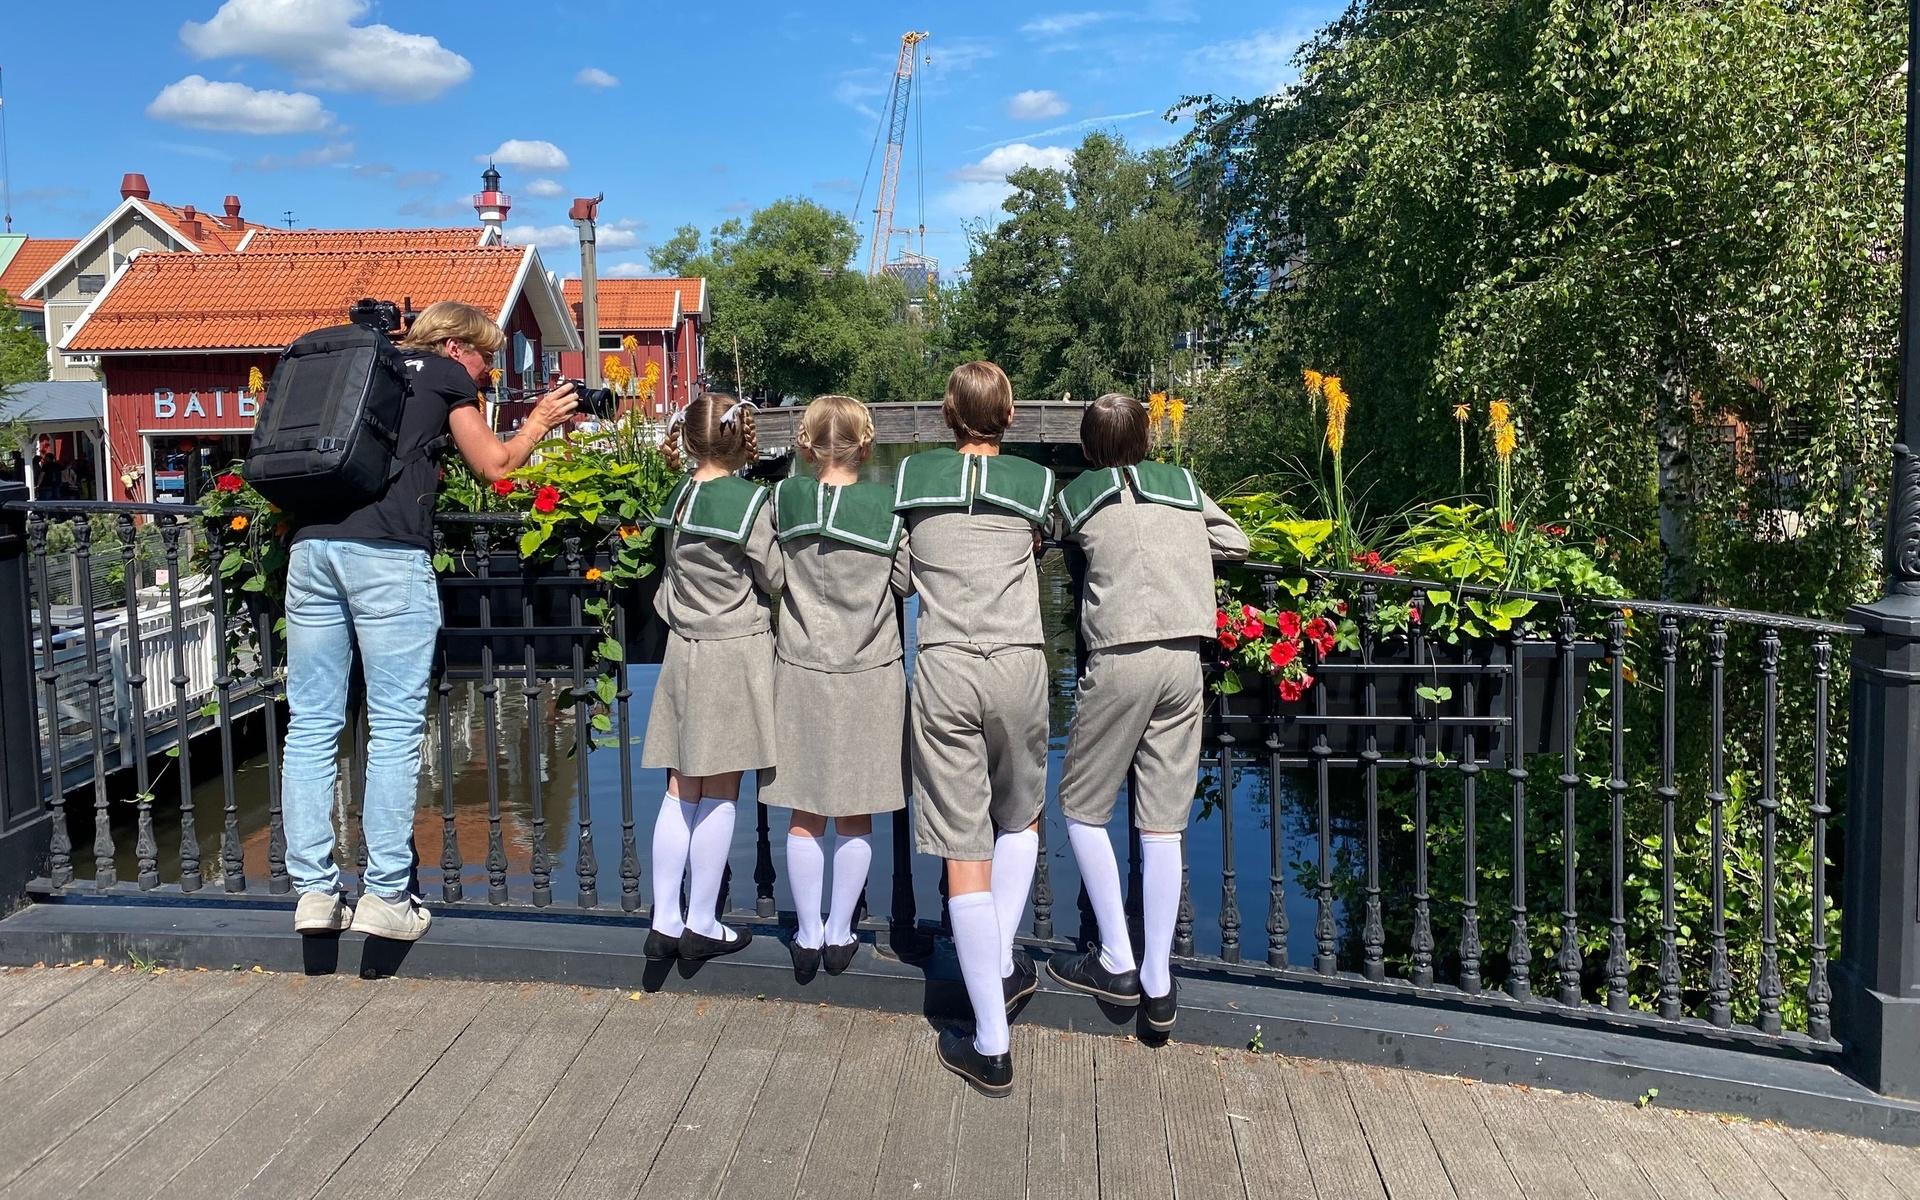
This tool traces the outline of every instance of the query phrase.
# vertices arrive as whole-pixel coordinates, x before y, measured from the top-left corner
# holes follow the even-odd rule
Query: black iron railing
[[[1446,642],[1416,618],[1404,637],[1385,638],[1375,625],[1382,594],[1410,595],[1416,614],[1443,583],[1337,572],[1313,585],[1351,589],[1359,648],[1312,661],[1319,683],[1297,704],[1248,704],[1248,695],[1211,704],[1203,785],[1215,799],[1188,840],[1220,851],[1191,853],[1175,949],[1182,966],[1267,985],[1300,983],[1821,1055],[1840,1052],[1827,969],[1838,852],[1832,790],[1845,755],[1828,717],[1853,625],[1726,609],[1536,595],[1535,637],[1516,627],[1488,641]],[[9,504],[32,570],[44,573],[49,532],[70,528],[83,594],[76,612],[56,613],[43,586],[30,622],[0,634],[27,641],[36,672],[37,772],[51,831],[32,894],[195,894],[207,885],[195,779],[220,780],[219,886],[230,895],[289,893],[278,779],[278,637],[257,595],[230,596],[218,570],[196,572],[180,548],[198,514],[164,505]],[[513,518],[452,519],[441,524],[462,565],[443,593],[477,618],[447,635],[432,695],[430,763],[438,779],[439,855],[423,881],[435,903],[479,910],[553,905],[571,841],[571,904],[594,920],[644,920],[643,859],[636,841],[633,665],[618,668],[606,722],[609,750],[576,753],[564,793],[546,778],[560,742],[587,729],[599,625],[586,617],[581,579],[593,548],[571,540],[549,570],[500,576],[493,556]],[[913,858],[905,814],[893,817],[887,912],[862,924],[906,958],[923,954],[944,925],[914,885],[937,869]],[[104,606],[86,595],[95,523],[111,520],[129,580],[145,547],[136,526],[156,526],[165,582]],[[768,812],[756,812],[751,903],[721,895],[726,920],[766,923],[780,916]],[[469,819],[456,801],[456,713],[470,696],[476,709],[485,821]],[[236,778],[264,757],[265,879],[248,878]],[[593,782],[607,769],[618,774],[618,889],[603,888]],[[1057,946],[1054,867],[1041,855],[1028,942]],[[123,680],[130,746],[177,745],[177,758],[109,755],[112,680]],[[350,750],[342,863],[365,862],[356,830],[363,734]],[[103,628],[138,628],[143,610],[171,626],[160,656],[138,636],[108,644]],[[638,595],[618,603],[614,636],[627,645],[655,616]],[[89,797],[92,869],[76,868],[74,835]],[[1290,899],[1311,904],[1311,937],[1296,955]],[[183,613],[197,588],[210,597],[212,621],[202,632]],[[1241,876],[1262,868],[1267,894],[1247,915]],[[119,845],[131,824],[135,880],[119,882]],[[189,660],[210,651],[216,670],[199,689]],[[155,794],[159,771],[177,772],[177,801]],[[1129,892],[1139,895],[1138,838],[1128,851]],[[467,871],[478,852],[485,895],[469,895]],[[525,814],[524,873],[509,830]],[[1271,599],[1280,571],[1253,565]],[[519,747],[519,796],[513,795],[509,743]],[[484,850],[462,838],[484,824]],[[215,564],[223,534],[206,531]]]

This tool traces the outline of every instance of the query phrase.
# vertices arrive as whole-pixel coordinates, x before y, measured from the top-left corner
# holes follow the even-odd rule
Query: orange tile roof
[[[196,208],[194,214],[198,232],[191,230],[184,209],[148,199],[139,202],[176,231],[178,235],[203,252],[232,251],[249,231],[271,228],[239,219],[228,219],[222,211],[211,212]]]
[[[699,309],[704,280],[699,278],[611,278],[598,280],[598,322],[601,329],[609,331],[670,329],[674,326],[676,297],[681,315]],[[577,327],[582,321],[581,302],[583,291],[581,279],[567,279],[563,284],[566,300]]]
[[[482,230],[477,228],[397,229],[324,229],[286,230],[262,226],[246,242],[245,253],[332,253],[362,251],[466,249],[479,246]]]
[[[21,293],[77,245],[78,239],[40,238],[29,238],[18,250],[0,274],[0,292],[9,297],[17,309],[39,311],[44,309],[44,301],[23,299]]]
[[[135,257],[68,339],[65,349],[72,353],[260,349],[280,349],[310,329],[344,322],[347,308],[357,298],[368,296],[421,306],[443,298],[471,302],[490,314],[504,310],[530,250],[526,247],[478,247],[455,250],[381,251],[374,253],[310,253],[148,254]]]

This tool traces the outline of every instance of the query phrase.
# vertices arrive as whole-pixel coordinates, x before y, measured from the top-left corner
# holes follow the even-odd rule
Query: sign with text
[[[245,391],[214,388],[207,391],[191,390],[183,394],[171,388],[155,388],[152,392],[151,418],[157,422],[191,419],[219,419],[234,418],[251,422],[257,417],[260,398],[258,394]]]

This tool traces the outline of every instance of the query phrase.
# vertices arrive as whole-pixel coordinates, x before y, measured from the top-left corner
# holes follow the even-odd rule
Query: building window
[[[599,335],[599,347],[601,351],[619,352],[622,348],[622,340],[625,335],[616,332],[612,333],[603,331]]]
[[[106,278],[105,274],[82,274],[77,277],[77,290],[80,295],[95,295],[101,292],[105,286]]]

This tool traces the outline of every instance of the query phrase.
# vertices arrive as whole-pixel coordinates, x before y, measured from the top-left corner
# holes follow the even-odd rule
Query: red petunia
[[[1244,619],[1251,619],[1256,618],[1259,614],[1260,610],[1250,604],[1243,603],[1241,607],[1241,617]]]
[[[1243,622],[1239,627],[1238,631],[1241,637],[1250,640],[1258,638],[1265,632],[1265,624],[1261,617],[1256,616]]]
[[[238,474],[226,473],[216,477],[216,489],[221,492],[230,493],[240,491],[244,485],[242,478]]]
[[[1398,574],[1397,569],[1392,563],[1383,563],[1375,565],[1378,573],[1388,576],[1394,576]]]
[[[1228,627],[1230,619],[1224,608],[1216,611],[1216,630],[1223,630]]]
[[[1289,640],[1282,640],[1274,643],[1270,649],[1268,657],[1275,667],[1283,669],[1292,663],[1298,656],[1300,649],[1299,643]]]
[[[1278,630],[1285,639],[1296,639],[1301,635],[1302,625],[1299,614],[1294,611],[1284,611],[1279,614],[1277,621]]]
[[[1236,649],[1239,644],[1239,637],[1232,629],[1221,631],[1217,638],[1222,648],[1229,651]]]
[[[1411,623],[1418,624],[1423,622],[1422,610],[1416,606],[1409,609],[1409,619]]]
[[[1305,680],[1299,681],[1288,679],[1280,680],[1278,686],[1279,693],[1283,701],[1298,701],[1303,695],[1310,680],[1309,676]]]
[[[557,487],[549,485],[540,487],[537,491],[532,506],[534,511],[545,514],[553,512],[557,506],[561,497],[561,493]]]
[[[516,489],[515,483],[507,479],[501,479],[493,482],[492,489],[495,494],[503,497],[511,495]]]
[[[1342,600],[1335,603],[1335,610],[1339,615],[1346,616],[1349,612],[1349,607],[1346,601]]]

